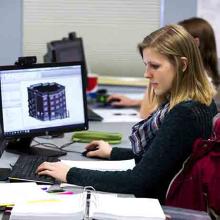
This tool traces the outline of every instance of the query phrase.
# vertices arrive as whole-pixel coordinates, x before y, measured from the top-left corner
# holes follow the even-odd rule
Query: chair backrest
[[[216,140],[220,140],[220,113],[218,113],[213,119],[213,135]]]
[[[187,160],[184,164],[183,168],[175,177],[171,182],[169,189],[167,193],[166,201],[166,205],[178,207],[198,210],[203,211],[208,211],[220,216],[220,149],[220,113],[214,117],[213,122],[213,135],[210,139],[206,140],[198,139],[194,142],[191,156]]]

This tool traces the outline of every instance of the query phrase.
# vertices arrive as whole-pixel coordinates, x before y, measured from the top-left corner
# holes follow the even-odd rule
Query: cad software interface
[[[58,127],[84,123],[85,119],[84,112],[83,91],[82,84],[81,65],[73,65],[71,66],[47,67],[23,69],[11,70],[4,70],[0,71],[1,83],[2,110],[3,120],[3,125],[4,133],[6,136],[29,133],[33,130],[37,129]]]

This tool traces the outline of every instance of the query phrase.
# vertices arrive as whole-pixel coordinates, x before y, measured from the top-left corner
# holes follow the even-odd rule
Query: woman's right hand
[[[109,144],[108,142],[101,140],[95,140],[91,142],[85,147],[85,148],[87,152],[86,156],[89,157],[97,157],[107,159],[109,159],[111,154],[112,148]]]
[[[109,96],[107,100],[109,102],[111,102],[111,105],[120,107],[124,107],[139,106],[141,104],[141,100],[132,99],[124,95],[117,94],[113,94]]]

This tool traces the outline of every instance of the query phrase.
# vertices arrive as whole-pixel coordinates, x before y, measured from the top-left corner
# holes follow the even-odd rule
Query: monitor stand
[[[0,181],[5,181],[7,180],[9,175],[11,171],[11,169],[9,168],[4,167],[0,167]],[[3,153],[6,147],[8,142],[4,139],[1,137],[0,138],[0,158]]]
[[[6,149],[7,152],[18,154],[22,154],[39,155],[45,156],[58,157],[68,154],[64,151],[56,149],[52,149],[40,147],[32,147],[30,146],[33,139],[28,137],[29,138],[24,138],[16,139],[9,141],[9,142]]]
[[[0,168],[0,181],[4,181],[8,180],[8,176],[10,175],[11,171],[11,169],[9,168]]]

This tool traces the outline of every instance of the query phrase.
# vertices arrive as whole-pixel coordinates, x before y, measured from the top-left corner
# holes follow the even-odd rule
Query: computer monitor
[[[50,63],[57,62],[57,63],[62,62],[77,61],[84,62],[85,64],[85,73],[84,71],[85,77],[85,83],[87,86],[87,75],[86,60],[84,51],[83,42],[82,38],[80,38],[76,37],[76,33],[72,32],[74,33],[69,33],[69,38],[60,40],[53,41],[47,44],[47,53],[44,57],[44,62]],[[102,121],[103,119],[101,116],[96,113],[90,108],[88,106],[88,120],[91,121]]]
[[[68,62],[77,61],[81,61],[85,62],[85,59],[83,47],[83,43],[81,38],[77,38],[74,40],[65,40],[55,44],[52,43],[53,47],[52,49],[53,51],[53,58],[54,62]]]
[[[86,65],[86,61],[85,57],[83,43],[82,38],[76,38],[72,39],[67,39],[55,41],[50,42],[47,46],[47,51],[48,49],[47,56],[45,56],[45,62],[49,63],[52,62],[57,62],[55,63],[64,62],[84,62]],[[85,73],[87,76],[87,69],[85,65]]]
[[[21,148],[17,150],[27,151],[30,143],[31,138],[43,135],[52,135],[57,133],[88,129],[88,123],[86,107],[85,83],[84,76],[85,66],[83,62],[71,62],[67,63],[35,64],[29,66],[0,66],[0,122],[2,129],[2,135],[5,139],[22,140],[19,146],[15,144],[15,146]]]

